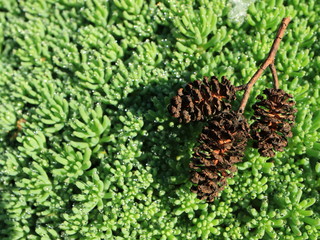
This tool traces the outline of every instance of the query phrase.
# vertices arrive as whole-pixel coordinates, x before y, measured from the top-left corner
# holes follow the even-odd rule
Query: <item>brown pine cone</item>
[[[227,112],[223,112],[213,116],[208,125],[204,127],[198,141],[200,145],[194,148],[194,152],[192,160],[190,164],[191,172],[191,181],[197,185],[192,186],[191,191],[197,194],[199,198],[211,203],[227,183],[227,178],[233,176],[233,174],[237,169],[234,165],[235,163],[240,162],[243,156],[249,134],[249,127],[246,120],[242,115],[232,111]]]
[[[267,157],[272,157],[275,155],[275,151],[283,151],[287,144],[287,137],[292,137],[291,127],[293,126],[295,118],[294,113],[297,111],[294,107],[295,103],[292,99],[292,95],[288,94],[284,91],[280,89],[266,89],[263,91],[267,98],[266,99],[260,95],[256,98],[261,100],[253,105],[254,113],[253,119],[256,121],[250,126],[251,132],[252,137],[255,141],[253,145],[254,147],[259,149],[260,155]]]
[[[204,76],[203,81],[197,80],[186,85],[186,87],[178,89],[178,95],[174,96],[171,100],[171,102],[168,108],[169,113],[174,117],[178,119],[180,123],[183,122],[188,123],[191,121],[198,121],[202,120],[206,117],[221,111],[231,109],[231,105],[227,102],[235,99],[235,88],[226,77],[222,77],[221,84],[218,80],[217,77],[213,76],[210,79]]]

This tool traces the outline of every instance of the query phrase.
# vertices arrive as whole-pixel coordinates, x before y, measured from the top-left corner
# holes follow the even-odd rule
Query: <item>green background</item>
[[[320,7],[316,0],[275,0],[257,1],[250,5],[244,23],[230,21],[231,3],[225,0],[207,1],[173,0],[163,1],[121,0],[108,1],[98,0],[0,0],[0,228],[0,239],[223,239],[319,239],[320,223],[319,191],[320,187],[320,103],[319,92],[320,82],[319,69],[320,65],[319,22]],[[281,21],[286,15],[292,18],[277,55],[276,62],[281,88],[294,96],[298,111],[293,137],[285,151],[272,158],[261,157],[249,145],[242,163],[237,164],[239,170],[221,195],[211,205],[199,200],[189,190],[190,186],[188,166],[197,137],[204,123],[179,124],[169,116],[166,107],[178,88],[193,80],[212,75],[225,76],[236,86],[246,83],[267,55]],[[252,114],[251,106],[259,93],[266,87],[272,87],[271,71],[266,71],[254,87],[245,114],[249,121]],[[26,119],[21,131],[16,130],[18,119]],[[242,92],[233,108],[238,107]]]

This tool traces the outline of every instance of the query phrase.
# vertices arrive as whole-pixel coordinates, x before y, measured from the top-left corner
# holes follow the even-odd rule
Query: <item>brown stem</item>
[[[16,124],[17,130],[20,131],[21,131],[23,127],[22,128],[22,124],[26,122],[26,120],[22,118],[18,120]]]
[[[275,89],[279,89],[279,83],[276,70],[274,63],[273,61],[269,66],[269,67],[271,70],[274,82],[274,87]]]
[[[241,91],[245,89],[246,88],[246,84],[238,86],[235,87],[235,91]]]
[[[253,86],[266,68],[275,61],[274,60],[274,59],[281,41],[281,40],[290,21],[289,17],[285,18],[283,18],[277,34],[270,51],[267,58],[266,59],[250,80],[246,85],[244,94],[240,106],[238,110],[239,113],[243,113],[246,105],[249,98],[250,92]]]

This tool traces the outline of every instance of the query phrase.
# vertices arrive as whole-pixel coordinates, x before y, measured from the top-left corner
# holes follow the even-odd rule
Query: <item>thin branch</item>
[[[279,89],[279,83],[276,69],[273,61],[269,66],[269,67],[271,70],[274,82],[274,87],[275,89]]]
[[[275,89],[279,89],[279,82],[276,69],[274,62],[272,62],[269,66],[270,70],[271,70],[274,82],[274,87]],[[236,86],[235,89],[236,93],[238,91],[242,91],[246,89],[247,84],[243,84],[243,85]]]
[[[246,105],[249,98],[250,92],[253,86],[266,68],[275,61],[274,60],[274,59],[281,41],[287,27],[290,21],[289,17],[285,18],[283,18],[277,34],[270,51],[267,58],[266,59],[250,80],[246,85],[245,92],[238,111],[239,113],[243,113]]]
[[[241,91],[245,89],[246,88],[246,84],[238,86],[235,87],[235,91]]]

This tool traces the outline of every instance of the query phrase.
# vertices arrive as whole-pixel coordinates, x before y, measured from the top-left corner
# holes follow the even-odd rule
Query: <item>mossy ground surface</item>
[[[229,21],[230,3],[225,0],[209,1],[205,0],[191,1],[170,0],[166,1],[120,0],[0,0],[0,228],[0,239],[252,239],[320,239],[320,221],[320,128],[319,23],[320,7],[316,0],[273,0],[257,1],[250,6],[243,24]],[[247,82],[268,53],[280,21],[287,16],[292,18],[277,55],[276,62],[281,88],[294,95],[298,110],[294,135],[285,151],[270,159],[259,156],[256,150],[249,147],[243,162],[237,165],[239,170],[228,186],[212,204],[204,203],[189,191],[188,164],[198,135],[204,123],[180,125],[167,114],[166,106],[178,88],[190,81],[211,75],[226,76],[237,86]],[[273,86],[271,75],[268,70],[257,83],[250,98],[246,113],[248,120],[253,112],[249,109],[255,98],[264,88]],[[21,131],[16,130],[18,119],[26,119]]]

